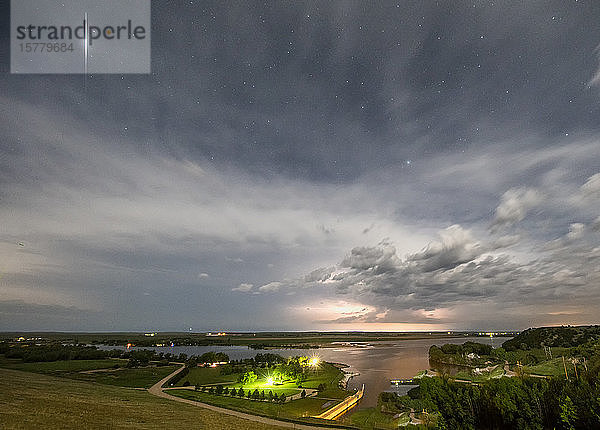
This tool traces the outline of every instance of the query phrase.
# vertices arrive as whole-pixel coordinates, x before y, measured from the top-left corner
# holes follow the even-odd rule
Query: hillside
[[[592,326],[569,326],[549,327],[531,328],[524,331],[515,337],[503,343],[503,348],[507,351],[513,351],[518,349],[527,350],[535,348],[550,347],[572,347],[577,346],[592,340],[600,339],[600,326],[594,325]]]
[[[145,391],[115,387],[38,374],[5,369],[0,369],[0,428],[5,429],[71,429],[94,428],[128,429],[207,428],[218,430],[238,429],[267,430],[280,428],[217,413],[209,410],[154,397]]]

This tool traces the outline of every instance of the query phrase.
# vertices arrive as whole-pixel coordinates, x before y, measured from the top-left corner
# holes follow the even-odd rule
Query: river
[[[383,391],[394,391],[404,395],[408,387],[395,387],[390,384],[390,379],[400,378],[404,379],[413,377],[418,371],[429,368],[428,351],[432,345],[441,345],[446,343],[461,344],[468,340],[488,344],[493,341],[493,347],[499,347],[504,341],[510,339],[505,337],[491,338],[458,337],[441,339],[415,339],[372,342],[365,346],[345,346],[314,349],[280,349],[254,350],[244,346],[191,346],[157,347],[151,348],[161,352],[176,354],[199,355],[210,351],[226,353],[232,360],[236,360],[253,357],[258,353],[268,352],[287,357],[299,355],[316,355],[325,361],[348,364],[350,369],[361,374],[349,380],[348,388],[359,388],[365,383],[365,393],[359,408],[372,407],[377,404],[378,394]],[[102,349],[123,349],[115,347],[101,346]]]

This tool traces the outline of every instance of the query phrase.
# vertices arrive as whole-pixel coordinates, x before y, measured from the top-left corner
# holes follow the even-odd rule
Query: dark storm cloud
[[[306,285],[326,286],[315,300],[329,296],[363,298],[377,308],[338,317],[360,321],[435,319],[430,313],[417,311],[483,300],[494,310],[503,301],[513,304],[504,321],[520,321],[568,290],[577,294],[572,306],[592,292],[582,283],[595,281],[595,248],[598,226],[598,91],[597,83],[600,3],[594,2],[376,2],[223,3],[225,2],[153,2],[152,75],[33,76],[1,75],[0,142],[0,288],[3,305],[21,315],[35,314],[35,306],[54,306],[102,315],[88,327],[198,329],[293,328],[311,325],[310,319],[292,319],[283,304],[305,298]],[[63,319],[52,321],[54,328],[78,329],[79,323]],[[591,300],[576,311],[582,319],[592,311]],[[486,316],[468,308],[472,326]],[[8,13],[3,13],[2,29],[8,34]],[[416,311],[409,319],[400,310]],[[9,319],[2,313],[1,329]],[[8,53],[6,36],[1,45]]]
[[[427,318],[448,323],[466,322],[484,315],[466,315],[460,312],[465,306],[479,304],[494,312],[501,312],[500,307],[508,306],[512,309],[534,304],[542,309],[549,306],[576,306],[580,314],[593,315],[599,297],[597,287],[600,277],[600,236],[593,232],[597,223],[595,219],[590,226],[580,222],[568,225],[564,235],[550,241],[521,244],[515,251],[526,252],[527,257],[504,248],[519,244],[519,237],[507,236],[504,247],[485,234],[479,241],[472,233],[455,224],[438,233],[441,238],[420,251],[401,258],[391,244],[354,248],[338,266],[329,270],[329,276],[322,274],[319,280],[313,278],[279,284],[278,290],[293,289],[307,289],[328,290],[351,297],[356,301],[378,307],[369,313],[338,318],[329,322],[336,323],[355,321],[368,322],[394,322],[398,312],[424,312]],[[520,199],[511,202],[514,196],[524,197],[528,192],[521,190],[514,193],[504,194],[499,209],[507,205],[513,208],[521,208]],[[600,202],[596,199],[588,199],[582,205],[598,210]],[[573,215],[580,215],[581,201],[570,205]],[[595,174],[580,189],[586,194],[595,179]],[[518,216],[510,216],[511,225],[524,219],[524,214],[517,211]],[[423,322],[423,314],[415,313],[412,322]],[[384,318],[373,318],[377,313],[385,310],[389,314]],[[526,321],[526,315],[515,316],[520,324]],[[441,316],[433,317],[440,309],[450,311]],[[543,211],[535,221],[543,224]],[[565,204],[566,196],[556,196]],[[552,202],[547,202],[547,211],[551,210]]]

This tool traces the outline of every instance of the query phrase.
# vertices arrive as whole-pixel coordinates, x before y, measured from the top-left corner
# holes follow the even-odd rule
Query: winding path
[[[247,420],[275,426],[305,430],[322,430],[325,426],[313,426],[278,420],[227,409],[204,403],[173,396],[164,392],[162,387],[166,382],[185,368],[185,366],[182,366],[158,382],[148,389],[148,392],[153,395],[167,399],[176,401],[211,410],[219,413],[233,416]]]

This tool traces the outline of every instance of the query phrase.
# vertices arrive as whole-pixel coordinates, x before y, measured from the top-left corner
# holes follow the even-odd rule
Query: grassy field
[[[179,366],[164,366],[160,367],[124,368],[104,372],[84,373],[69,373],[62,376],[80,380],[95,382],[108,385],[113,385],[123,387],[131,387],[148,388],[161,379],[174,371]]]
[[[190,385],[207,385],[228,382],[233,383],[237,382],[239,373],[235,373],[227,375],[221,375],[221,367],[210,368],[212,367],[197,367],[190,370],[188,374],[177,383],[176,386],[182,386],[185,382],[189,382]]]
[[[317,415],[323,411],[322,406],[329,401],[327,399],[311,398],[300,399],[283,404],[250,400],[243,398],[213,395],[189,390],[168,390],[169,394],[226,408],[254,414],[272,417],[295,418],[306,416]]]
[[[237,429],[242,430],[265,430],[282,428],[262,424],[216,413],[208,410],[155,397],[146,392],[96,384],[44,375],[5,369],[0,369],[0,426],[3,430],[14,429],[95,429],[99,428],[126,429],[201,428],[219,430]]]
[[[291,381],[286,382],[280,385],[267,385],[266,381],[272,369],[257,369],[258,378],[255,382],[243,385],[237,381],[240,374],[236,373],[222,376],[220,367],[214,368],[197,368],[191,369],[189,373],[176,384],[176,386],[191,385],[203,385],[224,384],[229,388],[243,388],[245,391],[264,390],[266,394],[269,390],[278,395],[282,393],[288,396],[300,393],[303,388],[316,389],[320,384],[324,384],[326,388],[321,394],[322,397],[334,398],[339,399],[346,397],[349,393],[338,386],[339,381],[343,376],[339,369],[328,363],[322,362],[317,370],[313,370],[309,371],[307,380],[302,384],[302,388],[298,388],[295,382]]]
[[[31,372],[50,374],[59,374],[67,372],[78,372],[99,369],[108,369],[116,366],[122,366],[126,365],[128,360],[113,359],[91,360],[72,360],[45,362],[25,363],[19,359],[8,359],[0,354],[0,367]]]
[[[343,373],[336,367],[330,363],[322,362],[316,372],[310,374],[308,380],[303,383],[303,387],[316,389],[322,382],[326,387],[324,391],[320,393],[320,397],[324,397],[337,398],[342,399],[350,394],[346,391],[339,388],[339,382],[343,377]]]
[[[242,388],[246,391],[253,391],[257,389],[260,391],[265,390],[265,392],[271,391],[275,394],[279,395],[282,393],[288,396],[296,394],[301,391],[294,382],[289,382],[279,385],[266,385],[265,381],[267,377],[267,370],[262,373],[259,371],[259,379],[255,382],[243,385],[237,381],[240,374],[236,373],[227,375],[221,375],[221,368],[195,368],[190,370],[189,374],[178,382],[175,386],[194,385],[202,385],[222,384],[230,389],[233,388],[237,389]]]
[[[343,423],[359,427],[365,429],[387,429],[398,428],[399,421],[402,423],[411,421],[407,414],[405,414],[399,419],[393,417],[393,415],[383,413],[374,408],[367,408],[356,411],[342,420]]]
[[[25,363],[18,359],[7,359],[0,355],[0,368],[5,368],[30,372],[46,374],[116,386],[148,388],[156,382],[175,370],[177,366],[150,367],[132,368],[114,367],[123,366],[127,365],[127,360],[114,359],[94,360],[69,360],[49,362],[43,362]],[[98,372],[88,372],[92,370],[103,370]]]
[[[523,366],[523,370],[527,373],[537,375],[549,376],[558,377],[565,377],[565,372],[563,363],[562,358],[554,358],[554,359],[543,362],[537,365],[527,366]],[[570,374],[574,374],[574,369],[572,364],[567,359],[566,364],[567,370]]]

